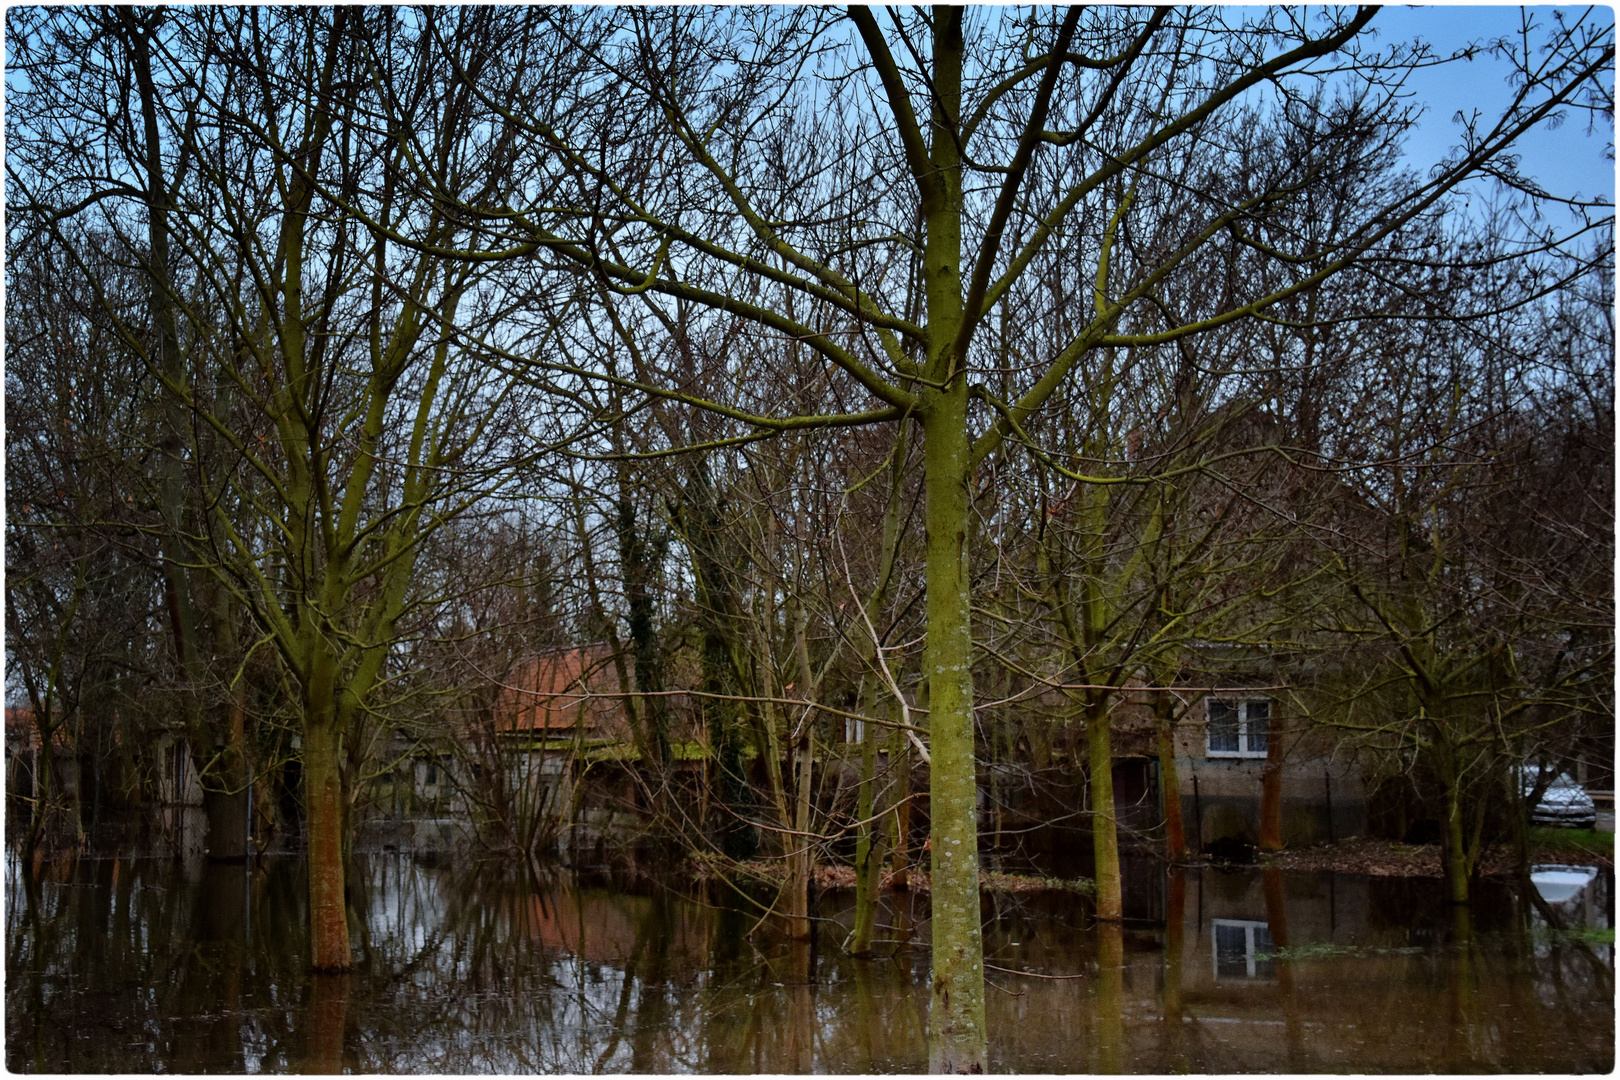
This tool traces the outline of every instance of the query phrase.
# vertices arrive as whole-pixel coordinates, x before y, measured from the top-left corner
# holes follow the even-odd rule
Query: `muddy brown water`
[[[846,892],[819,897],[816,939],[804,946],[783,940],[747,899],[716,885],[702,889],[578,876],[560,870],[540,881],[499,862],[377,854],[355,857],[354,972],[337,978],[307,972],[302,865],[296,856],[268,857],[250,866],[119,856],[69,858],[28,868],[6,858],[6,1065],[12,1072],[737,1073],[922,1071],[926,1066],[928,939],[925,896],[886,896],[884,958],[857,962],[842,952],[853,900]],[[1173,872],[1147,860],[1129,865],[1136,917],[1122,927],[1095,924],[1085,900],[1062,892],[987,896],[984,905],[991,1068],[1019,1072],[1609,1072],[1614,1050],[1612,875],[1604,872],[1579,896],[1553,907],[1536,903],[1512,882],[1486,882],[1473,909],[1453,912],[1436,882],[1258,870]]]

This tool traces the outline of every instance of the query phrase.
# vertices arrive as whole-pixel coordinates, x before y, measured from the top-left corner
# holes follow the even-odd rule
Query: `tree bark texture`
[[[311,952],[312,968],[322,972],[346,971],[352,964],[347,921],[345,849],[345,811],[341,777],[340,740],[335,724],[319,716],[306,722],[303,735],[303,772],[305,789]]]
[[[870,956],[876,923],[882,854],[880,823],[873,820],[875,812],[876,756],[876,726],[868,722],[863,727],[861,742],[861,769],[856,812],[858,821],[855,860],[856,885],[855,916],[848,952],[856,956]]]
[[[911,745],[904,732],[896,728],[891,736],[890,759],[897,767],[895,806],[890,821],[892,831],[890,843],[890,887],[896,890],[909,890],[909,851],[912,769]]]
[[[784,909],[789,935],[794,941],[807,941],[811,935],[809,912],[809,894],[814,868],[814,845],[808,834],[812,807],[813,740],[811,727],[807,719],[802,721],[803,731],[794,750],[793,765],[795,788],[795,809],[792,821],[795,834],[789,838],[788,876],[785,886]]]
[[[1283,847],[1282,816],[1282,775],[1285,753],[1283,733],[1279,728],[1278,719],[1274,714],[1268,719],[1267,755],[1262,777],[1259,840],[1259,849],[1266,851],[1280,851]]]
[[[932,950],[933,968],[930,1021],[930,1070],[934,1072],[983,1072],[987,1066],[977,848],[976,781],[967,543],[968,503],[967,491],[966,384],[959,378],[937,400],[925,418],[926,564],[929,685]]]
[[[1156,716],[1160,778],[1165,821],[1167,858],[1174,864],[1185,861],[1187,854],[1185,831],[1182,813],[1179,779],[1174,746],[1174,700],[1168,691],[1160,690],[1156,695],[1154,704]]]
[[[1105,699],[1088,703],[1087,725],[1094,861],[1096,915],[1101,921],[1119,921],[1122,917],[1122,888],[1118,850],[1117,817],[1112,779],[1111,725]]]

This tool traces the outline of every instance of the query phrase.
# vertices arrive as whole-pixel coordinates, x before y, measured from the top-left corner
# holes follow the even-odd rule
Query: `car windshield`
[[[1527,794],[1533,790],[1544,774],[1532,767],[1526,770],[1523,781],[1523,789]],[[1570,788],[1579,786],[1566,773],[1558,773],[1547,786],[1549,790],[1560,788]]]

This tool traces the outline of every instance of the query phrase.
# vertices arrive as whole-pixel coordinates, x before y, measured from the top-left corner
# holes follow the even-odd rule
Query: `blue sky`
[[[1420,128],[1408,141],[1408,156],[1416,166],[1434,162],[1459,141],[1461,129],[1454,115],[1460,110],[1478,110],[1487,117],[1498,115],[1511,98],[1512,88],[1505,80],[1511,68],[1505,59],[1482,52],[1473,61],[1455,63],[1415,73],[1409,84],[1427,110]],[[1614,138],[1612,124],[1601,119],[1589,134],[1585,117],[1571,114],[1562,126],[1551,130],[1544,124],[1520,140],[1521,172],[1535,177],[1555,194],[1603,195],[1612,204],[1615,193],[1615,166],[1607,155]],[[1470,44],[1519,34],[1522,9],[1508,6],[1439,6],[1422,8],[1386,7],[1373,20],[1381,45],[1422,36],[1441,53],[1448,53]],[[1539,44],[1551,29],[1553,8],[1528,8],[1538,27],[1530,40]],[[1590,18],[1613,25],[1613,7],[1574,7],[1563,9],[1570,19],[1590,10]]]

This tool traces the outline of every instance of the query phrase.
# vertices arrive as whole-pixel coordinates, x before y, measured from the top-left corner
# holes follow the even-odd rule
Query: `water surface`
[[[853,961],[840,949],[851,919],[849,894],[821,896],[814,942],[786,942],[751,902],[721,885],[674,890],[665,884],[525,873],[499,862],[356,856],[353,974],[317,977],[307,972],[302,865],[297,856],[269,857],[250,867],[186,860],[83,856],[28,868],[7,857],[6,1065],[14,1072],[565,1072],[881,1072],[925,1070],[928,962],[926,896],[886,897],[884,959]],[[1074,894],[992,895],[984,903],[992,1069],[1029,1072],[1608,1072],[1614,1054],[1612,875],[1606,872],[1575,899],[1550,907],[1511,883],[1487,883],[1472,910],[1452,912],[1437,882],[1271,871],[1169,873],[1151,861],[1131,864],[1137,920],[1101,927]]]

